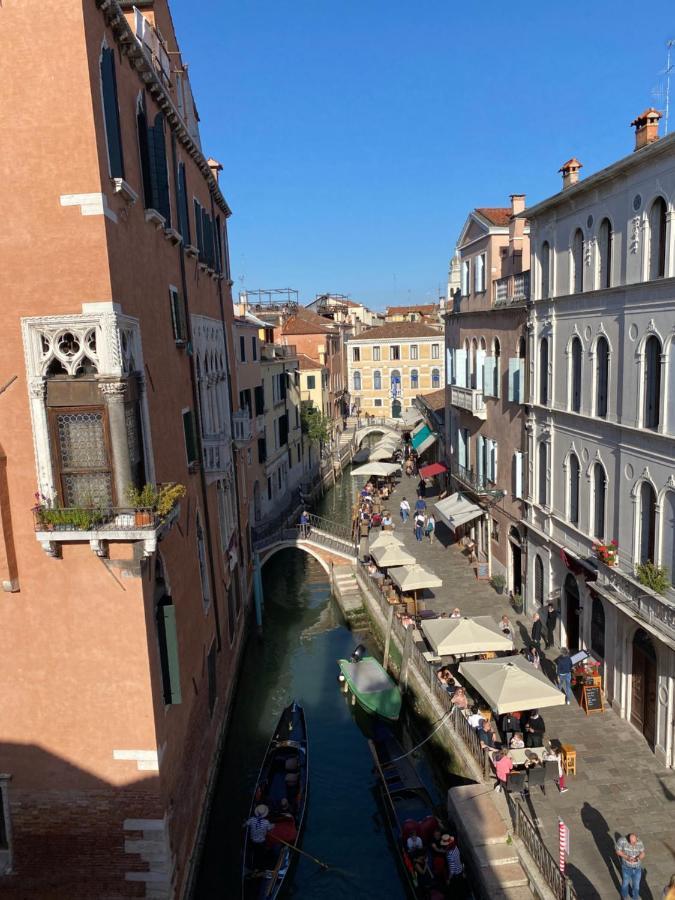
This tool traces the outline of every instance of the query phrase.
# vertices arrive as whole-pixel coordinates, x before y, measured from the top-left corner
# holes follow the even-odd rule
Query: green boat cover
[[[401,696],[399,688],[375,658],[366,656],[358,662],[354,662],[344,659],[338,661],[340,669],[357,700],[365,710],[390,720],[398,719],[401,707]]]

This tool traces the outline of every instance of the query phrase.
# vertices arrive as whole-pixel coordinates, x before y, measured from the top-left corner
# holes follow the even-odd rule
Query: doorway
[[[392,418],[401,418],[401,409],[402,409],[400,401],[396,399],[392,403]]]
[[[656,653],[654,645],[651,639],[643,629],[638,629],[633,639],[631,705],[631,722],[644,736],[650,747],[654,749],[656,733],[656,700],[657,668]]]
[[[564,583],[565,610],[566,646],[573,653],[579,651],[579,643],[580,629],[579,622],[581,613],[579,591],[576,580],[573,575],[568,574]]]
[[[522,546],[520,534],[516,528],[511,527],[509,534],[509,541],[511,557],[511,589],[514,595],[522,595]]]

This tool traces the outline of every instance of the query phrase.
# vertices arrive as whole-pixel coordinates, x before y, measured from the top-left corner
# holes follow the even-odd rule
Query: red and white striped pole
[[[569,830],[560,817],[559,820],[559,866],[561,874],[565,874],[566,864],[566,857],[569,853]]]

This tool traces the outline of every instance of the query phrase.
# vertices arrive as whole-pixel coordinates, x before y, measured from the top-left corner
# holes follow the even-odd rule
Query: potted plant
[[[179,483],[167,483],[159,486],[158,497],[156,503],[156,511],[161,520],[168,515],[180,499],[184,497],[186,493],[186,487]]]
[[[491,583],[496,592],[501,595],[504,591],[506,584],[506,578],[501,574],[496,574],[491,577]]]
[[[618,541],[614,540],[608,543],[600,541],[594,542],[592,549],[598,558],[608,566],[614,566],[617,564],[618,554]]]
[[[522,614],[523,610],[523,599],[520,593],[514,593],[511,598],[511,602],[516,613]]]
[[[671,586],[671,582],[666,567],[658,566],[649,560],[644,563],[637,565],[636,572],[639,582],[646,587],[659,594],[663,595]]]
[[[154,517],[153,512],[156,505],[159,494],[157,489],[153,484],[146,484],[140,489],[130,484],[127,490],[127,498],[130,504],[135,509],[135,525],[140,528],[152,525]]]

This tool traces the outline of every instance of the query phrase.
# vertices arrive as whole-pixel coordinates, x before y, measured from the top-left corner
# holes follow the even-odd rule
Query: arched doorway
[[[398,399],[394,399],[392,403],[392,418],[401,418],[401,403]]]
[[[644,736],[650,746],[654,748],[656,733],[656,702],[657,664],[655,647],[649,635],[642,629],[637,629],[633,639],[631,706],[631,722]]]
[[[520,534],[517,528],[511,527],[509,531],[509,538],[511,569],[511,581],[510,588],[514,595],[518,594],[522,596],[522,542]]]
[[[576,580],[573,575],[568,574],[564,583],[565,611],[566,645],[571,652],[577,652],[579,649],[579,639],[580,599],[578,586]]]

